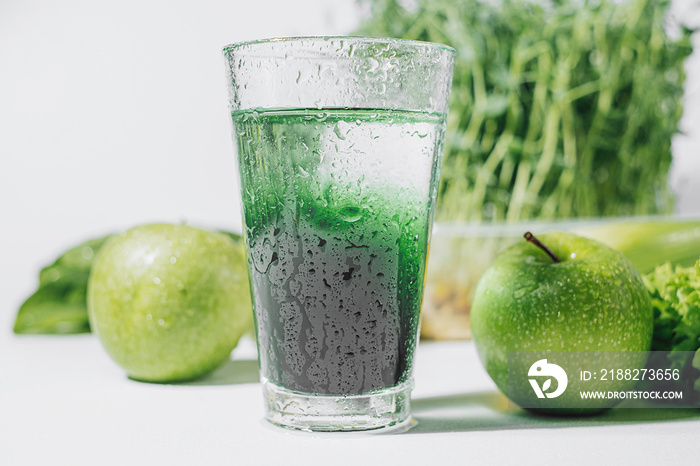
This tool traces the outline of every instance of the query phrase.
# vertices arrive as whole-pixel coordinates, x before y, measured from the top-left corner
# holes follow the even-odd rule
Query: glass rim
[[[327,36],[292,36],[268,38],[231,43],[223,47],[222,53],[233,52],[244,47],[274,43],[279,42],[285,42],[289,43],[306,40],[326,41],[331,40],[345,40],[357,43],[365,43],[388,44],[394,45],[437,49],[451,54],[454,58],[456,51],[453,47],[440,43],[416,40],[382,37],[329,35]]]

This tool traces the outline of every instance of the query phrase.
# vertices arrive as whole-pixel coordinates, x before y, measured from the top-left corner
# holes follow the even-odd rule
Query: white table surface
[[[700,452],[700,409],[616,409],[597,417],[578,419],[542,418],[509,407],[481,366],[472,342],[421,343],[417,354],[415,372],[416,386],[413,397],[414,426],[407,431],[386,433],[298,433],[276,428],[263,421],[263,406],[253,342],[246,340],[234,351],[232,360],[203,380],[189,384],[161,385],[131,381],[109,358],[92,335],[62,336],[0,336],[0,464],[4,466],[53,464],[196,465],[222,464],[241,465],[307,465],[538,464],[697,464]]]

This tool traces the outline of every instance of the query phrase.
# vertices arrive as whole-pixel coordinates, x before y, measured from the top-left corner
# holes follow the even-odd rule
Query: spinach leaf
[[[90,332],[86,298],[89,275],[96,253],[112,235],[102,237],[88,240],[70,249],[63,254],[52,264],[42,269],[39,275],[39,288],[21,306],[17,315],[13,331],[17,334],[65,334]]]
[[[44,334],[61,334],[82,333],[90,331],[87,312],[86,296],[89,273],[74,273],[64,275],[54,281],[48,282],[42,286],[23,303],[18,312],[14,328],[14,332],[18,334],[39,333]]]

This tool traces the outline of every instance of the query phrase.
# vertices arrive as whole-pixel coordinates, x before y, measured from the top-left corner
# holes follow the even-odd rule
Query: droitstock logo
[[[555,398],[561,395],[566,389],[568,382],[568,378],[566,372],[559,366],[555,364],[547,362],[547,359],[542,359],[535,362],[530,368],[528,372],[528,377],[549,377],[543,383],[541,387],[538,383],[537,379],[529,378],[529,381],[538,398]],[[552,378],[556,379],[557,383],[556,390],[550,393],[546,392],[552,387]]]

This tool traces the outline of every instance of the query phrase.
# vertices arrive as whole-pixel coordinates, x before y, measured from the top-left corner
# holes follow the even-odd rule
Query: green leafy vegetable
[[[81,333],[90,331],[87,314],[86,293],[90,270],[95,255],[111,235],[89,240],[70,249],[63,254],[52,264],[42,269],[39,275],[39,289],[20,306],[13,331],[18,334],[32,333],[55,334]]]
[[[654,331],[652,345],[652,351],[671,351],[669,358],[672,362],[672,367],[681,369],[685,375],[689,371],[694,372],[694,376],[688,379],[688,383],[697,390],[696,403],[700,400],[700,259],[693,267],[672,266],[668,263],[658,267],[651,273],[643,277],[651,296],[654,310]],[[695,352],[694,358],[688,360],[681,352]]]
[[[13,331],[18,334],[25,333],[61,334],[90,332],[87,314],[86,296],[88,273],[70,275],[65,275],[55,281],[43,285],[23,303],[19,310]]]
[[[700,259],[693,267],[673,267],[668,263],[658,267],[651,273],[644,277],[645,283],[650,292],[654,309],[655,330],[652,350],[671,351],[695,351],[700,349]]]
[[[674,203],[668,184],[671,137],[678,129],[685,76],[683,62],[692,51],[691,30],[683,26],[677,41],[664,33],[664,22],[669,0],[614,0],[537,2],[530,0],[504,0],[497,2],[474,0],[416,0],[408,10],[400,0],[373,0],[369,17],[357,34],[424,40],[448,44],[458,51],[436,216],[440,221],[514,221],[519,219],[641,215],[672,212]]]
[[[70,249],[64,253],[52,264],[42,269],[39,277],[40,283],[40,287],[68,276],[85,273],[89,274],[96,254],[102,246],[113,235],[108,235],[102,237],[88,240]]]

